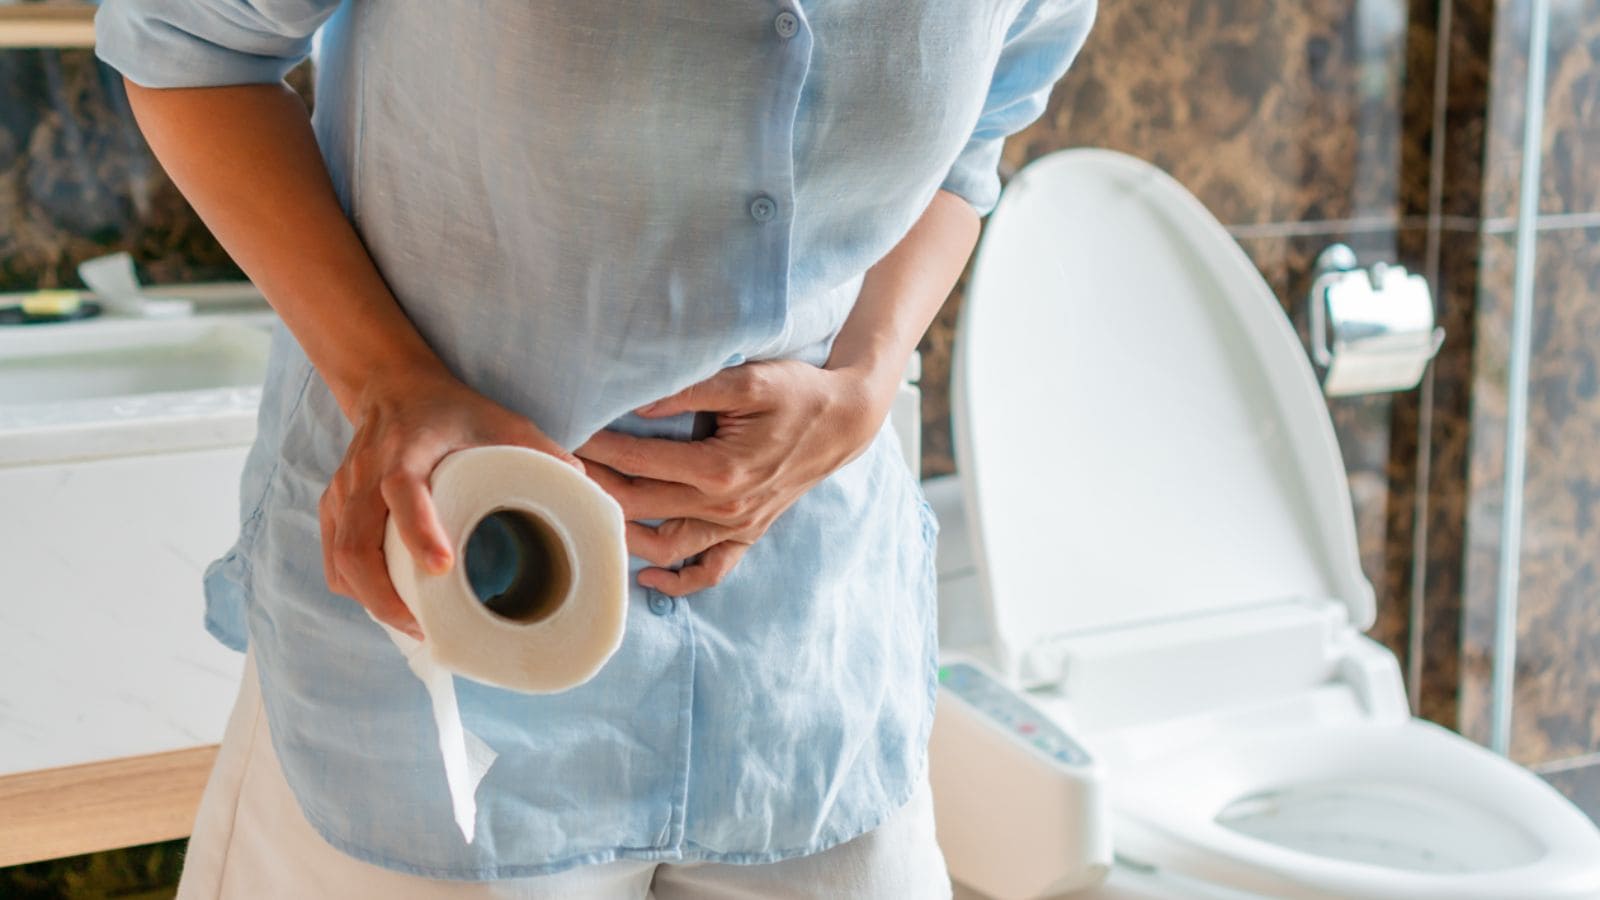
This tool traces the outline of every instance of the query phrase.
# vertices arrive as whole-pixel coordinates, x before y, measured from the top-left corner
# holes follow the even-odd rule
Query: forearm
[[[969,203],[954,194],[940,190],[901,242],[866,273],[856,304],[836,338],[825,369],[857,371],[875,397],[874,404],[886,410],[911,354],[959,278],[979,234],[979,218]]]
[[[357,403],[365,384],[397,374],[444,374],[444,367],[401,310],[339,204],[302,102],[284,85],[260,84],[210,88],[148,89],[127,81],[129,99],[139,125],[159,161],[226,250],[269,300],[327,383],[346,415],[354,420]]]

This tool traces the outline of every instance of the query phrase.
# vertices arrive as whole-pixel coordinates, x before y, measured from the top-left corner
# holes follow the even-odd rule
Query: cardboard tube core
[[[543,518],[526,510],[503,508],[491,512],[478,521],[469,534],[465,550],[465,562],[468,581],[474,594],[492,614],[507,620],[524,624],[540,623],[556,612],[571,594],[573,583],[573,554],[562,534]]]

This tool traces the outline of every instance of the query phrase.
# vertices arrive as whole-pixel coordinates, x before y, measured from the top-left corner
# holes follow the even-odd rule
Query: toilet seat
[[[1577,809],[1537,776],[1433,724],[1415,721],[1222,732],[1202,745],[1114,773],[1118,802],[1117,853],[1200,879],[1279,896],[1386,900],[1393,897],[1477,900],[1600,897],[1600,836]],[[1359,825],[1359,807],[1366,804],[1366,827],[1349,830],[1347,837],[1399,841],[1408,847],[1362,846],[1342,857],[1326,849],[1339,840],[1338,826],[1327,824],[1322,853],[1306,852],[1237,830],[1218,820],[1230,806],[1279,788],[1313,792],[1320,786],[1337,786],[1352,794],[1344,817]],[[1470,798],[1461,797],[1462,784],[1473,785]],[[1383,817],[1405,817],[1386,828]],[[1307,811],[1327,815],[1328,804]],[[1358,793],[1363,785],[1374,789],[1367,797]],[[1270,812],[1274,800],[1259,801]]]
[[[1309,361],[1276,297],[1239,245],[1185,188],[1155,167],[1124,154],[1083,148],[1038,159],[1013,177],[984,231],[956,338],[952,382],[954,440],[964,513],[971,524],[972,583],[987,621],[985,656],[1014,687],[1054,689],[1070,709],[1075,689],[1087,695],[1063,722],[1107,768],[1118,856],[1233,888],[1292,898],[1600,898],[1600,831],[1542,779],[1446,730],[1408,717],[1394,656],[1360,635],[1377,617],[1373,592],[1360,566],[1348,481],[1330,417]],[[1189,729],[1170,755],[1148,760],[1128,749],[1127,734],[1180,720]],[[1266,697],[1291,713],[1274,722],[1241,721],[1232,713]],[[1342,608],[1338,621],[1290,611],[1281,630],[1261,629],[1262,618],[1291,610]],[[1343,848],[1316,817],[1322,809],[1351,824]],[[1331,690],[1351,713],[1320,718]],[[1295,820],[1316,826],[1289,833]]]
[[[1331,600],[1346,606],[1351,623],[1364,630],[1376,618],[1373,591],[1361,569],[1348,485],[1336,437],[1310,363],[1271,289],[1226,230],[1177,182],[1148,163],[1108,150],[1067,150],[1038,159],[1011,179],[985,230],[957,333],[952,383],[955,448],[968,514],[983,525],[974,542],[975,563],[996,601],[989,605],[1003,671],[1018,675],[1026,654],[1040,639],[1110,630],[1295,600]],[[1049,529],[1038,528],[1039,515],[1050,502]]]

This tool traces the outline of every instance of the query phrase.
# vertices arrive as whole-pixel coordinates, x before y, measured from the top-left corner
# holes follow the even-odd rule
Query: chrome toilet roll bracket
[[[1327,396],[1344,396],[1407,390],[1416,386],[1444,340],[1444,330],[1436,326],[1433,300],[1426,280],[1402,267],[1380,262],[1362,269],[1353,250],[1345,244],[1332,244],[1320,253],[1315,264],[1316,277],[1310,291],[1309,350]]]

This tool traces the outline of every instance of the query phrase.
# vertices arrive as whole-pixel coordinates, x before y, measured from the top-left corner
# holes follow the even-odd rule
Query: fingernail
[[[646,415],[657,406],[657,402],[652,402],[635,409],[636,414]]]
[[[451,564],[450,556],[446,553],[436,552],[429,556],[428,563],[431,571],[435,574],[443,574],[449,571]]]

